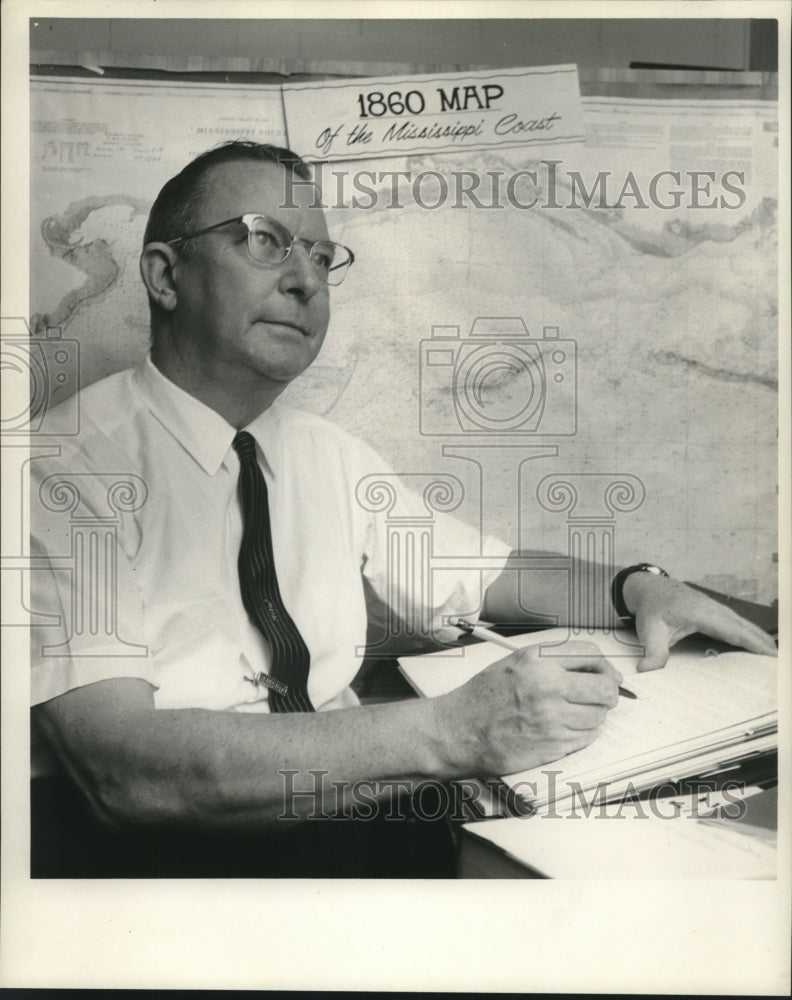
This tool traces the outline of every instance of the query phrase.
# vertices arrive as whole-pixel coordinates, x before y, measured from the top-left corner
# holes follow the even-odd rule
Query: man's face
[[[187,256],[180,250],[174,269],[177,293],[176,318],[180,332],[179,349],[187,366],[197,375],[220,385],[237,382],[241,373],[253,383],[288,383],[312,364],[322,345],[329,321],[329,289],[316,272],[303,245],[295,244],[285,262],[272,268],[248,255],[246,228],[239,223],[196,237]],[[295,185],[289,199],[284,199],[286,169],[274,163],[239,162],[220,165],[209,173],[207,191],[194,224],[194,231],[242,214],[257,212],[273,217],[294,234],[313,241],[329,238],[323,212],[312,204],[315,192],[307,185]],[[285,200],[298,207],[282,208]]]

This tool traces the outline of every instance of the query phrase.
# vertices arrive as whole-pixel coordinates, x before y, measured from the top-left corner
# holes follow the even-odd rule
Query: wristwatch
[[[637,572],[647,572],[654,575],[668,578],[669,574],[661,568],[655,565],[647,563],[640,563],[622,569],[614,576],[611,586],[611,599],[618,617],[623,620],[632,620],[634,616],[627,607],[624,600],[623,589],[625,581],[630,574]]]

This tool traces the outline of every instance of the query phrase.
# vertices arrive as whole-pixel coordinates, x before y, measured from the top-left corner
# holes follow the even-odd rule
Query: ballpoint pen
[[[462,618],[455,618],[450,620],[449,624],[459,629],[466,634],[493,643],[511,651],[518,651],[521,647],[480,624],[474,623]],[[623,686],[619,686],[618,691],[621,696],[632,699],[637,699],[637,695]]]

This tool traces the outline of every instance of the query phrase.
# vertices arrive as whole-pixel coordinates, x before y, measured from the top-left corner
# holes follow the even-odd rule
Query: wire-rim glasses
[[[316,273],[325,284],[336,286],[342,282],[355,258],[352,250],[340,244],[327,240],[312,241],[293,234],[276,220],[262,213],[248,213],[166,241],[170,245],[176,245],[229,225],[240,224],[246,226],[248,252],[253,259],[268,266],[278,266],[286,260],[295,244],[301,244],[307,251]]]

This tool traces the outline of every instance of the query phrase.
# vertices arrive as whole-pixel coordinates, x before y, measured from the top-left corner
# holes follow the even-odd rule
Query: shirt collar
[[[179,387],[160,372],[148,355],[135,372],[136,381],[146,406],[161,423],[210,476],[216,474],[230,448],[236,431],[222,416]]]
[[[245,428],[256,440],[265,463],[269,468],[273,476],[276,476],[280,462],[282,435],[279,428],[280,422],[280,412],[279,405],[276,401],[271,404],[269,408],[260,414]]]
[[[183,390],[165,376],[154,364],[149,353],[134,373],[144,402],[152,413],[209,475],[215,475],[232,448],[236,429],[214,410]],[[278,421],[277,406],[273,404],[245,428],[256,440],[267,464],[274,475],[278,463],[278,450],[274,443],[280,440],[277,430]]]

